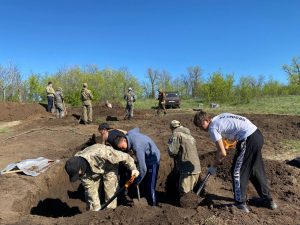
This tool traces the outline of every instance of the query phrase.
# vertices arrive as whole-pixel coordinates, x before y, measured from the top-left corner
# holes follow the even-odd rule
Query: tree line
[[[22,80],[21,72],[17,65],[10,63],[7,65],[0,65],[0,101],[7,101],[32,102],[46,102],[46,97],[45,88],[48,82],[52,80],[54,88],[62,87],[65,97],[65,101],[73,106],[80,105],[80,90],[83,83],[88,83],[96,101],[121,101],[128,87],[132,87],[139,98],[155,98],[157,93],[157,89],[161,88],[166,91],[178,91],[183,99],[195,98],[204,102],[224,102],[236,104],[243,103],[247,103],[253,98],[258,98],[264,96],[300,95],[300,57],[294,57],[290,64],[283,64],[282,69],[286,72],[288,84],[284,85],[273,79],[265,80],[264,75],[257,78],[250,76],[246,76],[240,77],[239,81],[235,80],[234,74],[223,74],[220,72],[212,72],[205,81],[203,78],[203,73],[200,66],[194,66],[188,67],[186,73],[182,74],[174,79],[168,71],[149,68],[146,72],[146,79],[142,82],[138,81],[137,77],[129,72],[128,68],[114,69],[104,69],[100,70],[96,65],[90,65],[83,67],[75,66],[67,68],[63,68],[52,74],[41,74],[31,73],[26,80]]]

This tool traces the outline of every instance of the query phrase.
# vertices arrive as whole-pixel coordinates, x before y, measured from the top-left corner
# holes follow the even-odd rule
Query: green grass
[[[280,143],[284,146],[284,150],[290,152],[300,153],[300,141],[296,140],[285,140]]]
[[[134,108],[137,109],[151,109],[151,107],[156,107],[158,104],[158,100],[152,99],[138,99],[134,104]],[[125,108],[125,103],[123,103],[124,105]]]
[[[0,133],[5,133],[9,132],[8,128],[0,128]]]
[[[221,106],[218,108],[213,108],[215,109],[210,108],[210,103],[202,103],[201,101],[193,99],[181,99],[181,109],[190,109],[199,108],[199,106],[204,110],[210,113],[214,113],[214,114],[223,112],[238,113],[245,113],[268,114],[296,115],[300,115],[300,96],[282,96],[280,97],[263,97],[258,99],[254,99],[249,102],[251,103],[245,104],[236,104],[236,105],[228,103],[224,103],[216,102]],[[157,106],[158,101],[154,99],[139,99],[135,104],[135,109],[149,109],[154,106]]]

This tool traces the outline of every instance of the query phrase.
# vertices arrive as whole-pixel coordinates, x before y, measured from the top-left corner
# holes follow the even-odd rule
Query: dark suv
[[[166,108],[180,108],[180,101],[179,92],[175,91],[173,92],[165,92],[166,96],[166,100],[165,104]]]

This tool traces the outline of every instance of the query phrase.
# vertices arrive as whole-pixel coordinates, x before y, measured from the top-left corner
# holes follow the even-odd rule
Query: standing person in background
[[[53,83],[50,81],[49,80],[47,87],[46,86],[47,101],[48,101],[47,108],[47,112],[52,112],[52,108],[54,107],[54,96],[55,92],[53,88]]]
[[[91,92],[87,87],[88,87],[87,83],[83,83],[83,88],[81,90],[81,100],[83,105],[83,109],[82,118],[83,124],[90,124],[92,121],[92,104],[93,96]]]
[[[227,113],[223,113],[212,118],[205,112],[201,110],[194,115],[194,122],[195,126],[199,127],[205,131],[209,132],[211,139],[215,142],[217,149],[215,160],[212,166],[208,170],[211,175],[216,174],[218,165],[220,165],[226,156],[226,150],[224,146],[223,139],[234,141],[237,141],[236,148],[236,153],[234,157],[231,170],[232,174],[232,182],[235,202],[235,206],[248,214],[249,209],[246,203],[246,192],[249,179],[253,184],[262,201],[262,205],[274,210],[277,208],[277,204],[272,199],[267,182],[266,175],[261,150],[263,146],[264,140],[263,136],[258,128],[250,121],[246,118],[238,115]]]
[[[158,91],[159,95],[158,93],[158,104],[157,115],[161,114],[160,113],[160,110],[163,110],[164,112],[164,114],[166,114],[165,103],[166,96],[162,89],[160,88]]]
[[[64,101],[64,97],[62,92],[62,88],[60,87],[56,89],[54,96],[54,101],[56,109],[56,117],[61,119],[62,118],[64,117],[65,113]]]
[[[179,173],[179,198],[186,194],[193,190],[198,181],[201,170],[200,162],[198,154],[195,140],[191,134],[189,129],[181,125],[179,121],[173,119],[170,124],[170,128],[172,132],[172,135],[169,140],[168,145],[168,152],[170,157],[174,158],[175,168]]]
[[[133,118],[133,113],[134,103],[136,100],[136,96],[131,87],[130,88],[129,86],[128,91],[124,96],[124,100],[126,101],[126,114],[124,118],[124,120],[128,119],[129,120]]]

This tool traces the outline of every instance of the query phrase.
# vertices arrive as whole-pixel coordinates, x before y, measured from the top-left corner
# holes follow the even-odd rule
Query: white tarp
[[[39,157],[35,159],[29,159],[23,160],[17,163],[12,163],[8,165],[2,170],[1,170],[0,174],[4,174],[9,171],[16,170],[20,170],[27,175],[34,176],[36,176],[45,171],[50,165],[55,163],[54,161],[43,157]]]

